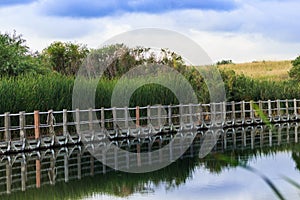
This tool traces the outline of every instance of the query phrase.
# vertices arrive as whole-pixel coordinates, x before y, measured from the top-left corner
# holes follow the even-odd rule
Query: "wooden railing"
[[[220,127],[242,126],[266,123],[274,123],[290,121],[296,121],[300,119],[300,100],[293,99],[291,100],[247,101],[235,102],[225,102],[205,104],[169,105],[162,105],[128,108],[107,108],[79,110],[80,109],[57,111],[50,110],[46,112],[35,111],[31,113],[20,112],[18,113],[8,113],[0,114],[0,154],[10,152],[30,150],[55,146],[63,146],[69,144],[77,144],[81,142],[91,142],[100,140],[104,138],[114,139],[117,138],[140,137],[158,134],[158,132],[181,131],[196,129],[206,129]]]

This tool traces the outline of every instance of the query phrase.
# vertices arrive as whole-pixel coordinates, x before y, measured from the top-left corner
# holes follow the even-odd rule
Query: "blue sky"
[[[281,1],[277,0],[213,0],[209,1],[203,0],[120,0],[65,0],[61,1],[55,0],[0,0],[0,32],[11,32],[15,30],[23,36],[32,50],[41,50],[56,40],[77,42],[86,44],[90,47],[95,48],[99,46],[108,39],[119,33],[139,28],[147,28],[151,27],[167,29],[177,31],[189,37],[198,43],[214,61],[225,59],[231,59],[237,62],[241,62],[257,60],[271,60],[292,59],[300,54],[300,11],[300,1],[296,0]]]

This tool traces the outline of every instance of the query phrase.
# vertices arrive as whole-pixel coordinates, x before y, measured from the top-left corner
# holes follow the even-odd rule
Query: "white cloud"
[[[265,60],[294,59],[299,53],[300,35],[300,24],[297,19],[300,19],[300,5],[299,1],[290,0],[285,2],[272,0],[246,2],[243,0],[236,0],[237,8],[229,11],[205,10],[186,9],[170,11],[162,13],[148,13],[130,12],[119,15],[115,15],[107,17],[81,18],[50,16],[42,13],[45,1],[6,7],[0,7],[0,22],[1,32],[16,30],[18,33],[22,33],[28,44],[34,50],[41,50],[55,40],[68,41],[75,41],[86,44],[90,47],[96,48],[106,40],[122,32],[138,28],[164,28],[180,32],[192,38],[200,45],[204,48],[214,61],[225,59],[231,59],[237,62],[257,60]]]

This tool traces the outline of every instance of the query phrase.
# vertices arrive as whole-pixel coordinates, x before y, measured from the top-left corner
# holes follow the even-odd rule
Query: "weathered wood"
[[[35,111],[34,112],[34,121],[35,135],[35,139],[39,139],[40,137],[40,120],[39,111],[37,110]]]
[[[280,100],[278,99],[276,100],[277,108],[277,115],[280,116],[281,115],[281,111]]]
[[[68,127],[67,122],[68,124],[67,113],[67,109],[63,109],[63,135],[66,137],[68,134]]]
[[[21,112],[19,112],[19,118],[20,134],[20,139],[22,142],[25,138],[26,140],[26,136],[25,123],[26,123],[25,120],[25,112],[23,111]]]
[[[139,106],[136,106],[136,127],[138,128],[140,125],[140,110]]]
[[[162,109],[161,105],[158,105],[157,110],[158,108],[158,126],[161,127],[162,125],[162,115],[161,111]]]
[[[171,105],[168,105],[168,123],[170,127],[172,124],[172,109]]]
[[[112,108],[113,122],[113,128],[116,129],[117,129],[117,120],[116,107],[114,107]]]
[[[81,125],[80,127],[80,111],[78,108],[75,110],[75,114],[76,126],[77,133],[80,135],[81,134],[80,129]]]
[[[89,131],[93,131],[94,130],[93,117],[93,109],[91,108],[89,108],[88,116],[89,120]]]
[[[101,128],[104,129],[105,129],[105,112],[104,107],[101,107],[101,111],[100,116],[101,114]]]
[[[128,111],[128,107],[126,106],[124,110],[125,125],[125,129],[128,129],[129,127],[129,121],[128,116],[129,112]]]
[[[271,100],[268,100],[268,116],[271,117],[272,117],[272,111]]]
[[[11,113],[7,112],[5,114],[4,124],[5,128],[5,141],[7,142],[11,141],[11,133],[10,128],[11,124],[10,119],[10,114]]]
[[[235,105],[235,101],[233,101],[231,102],[232,108],[231,107],[232,113],[232,119],[235,120],[236,118],[236,114]]]

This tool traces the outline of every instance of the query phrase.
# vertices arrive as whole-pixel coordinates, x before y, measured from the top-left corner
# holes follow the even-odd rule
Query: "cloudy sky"
[[[231,59],[235,62],[242,62],[258,60],[274,60],[293,59],[300,54],[300,0],[253,0],[249,1],[243,0],[118,0],[0,0],[0,33],[9,32],[15,30],[27,40],[27,45],[33,50],[42,50],[54,41],[68,41],[86,44],[92,48],[97,48],[108,39],[123,32],[140,28],[162,28],[179,32],[189,37],[198,43],[214,61],[225,59]]]

